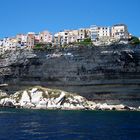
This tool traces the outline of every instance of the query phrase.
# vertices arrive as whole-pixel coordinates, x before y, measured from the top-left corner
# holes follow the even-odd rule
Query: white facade
[[[4,39],[0,41],[0,53],[3,53],[8,50],[16,50],[19,46],[19,45],[16,38],[4,38]]]
[[[71,30],[70,32],[69,30],[69,34],[68,41],[70,43],[77,42],[78,36],[78,30]]]
[[[98,27],[96,25],[92,25],[90,28],[90,33],[91,39],[92,41],[96,41],[98,37]]]
[[[25,34],[18,34],[16,37],[17,40],[21,48],[22,48],[26,47],[27,43],[27,35]]]
[[[114,25],[111,29],[111,34],[113,38],[120,39],[128,39],[129,37],[129,35],[127,27],[125,24],[118,24]]]
[[[10,38],[4,38],[3,41],[3,47],[4,51],[12,49],[13,44]]]
[[[69,42],[69,38],[68,40],[69,36],[69,31],[65,31],[60,33],[61,37],[61,44],[68,44]]]
[[[110,27],[98,27],[98,34],[99,38],[106,37],[110,37],[111,34]]]
[[[78,30],[78,42],[81,41],[83,41],[86,37],[86,29],[82,28]]]
[[[55,44],[64,45],[64,44],[68,44],[69,42],[69,31],[67,30],[65,31],[56,33],[54,36],[55,38]]]
[[[111,36],[111,32],[110,27],[99,27],[95,25],[92,25],[90,28],[91,36],[91,40],[94,41],[95,41],[102,38],[109,38]]]

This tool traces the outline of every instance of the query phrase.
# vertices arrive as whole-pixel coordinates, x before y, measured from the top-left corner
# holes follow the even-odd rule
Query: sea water
[[[67,111],[55,110],[51,111],[43,110],[32,110],[4,109],[0,109],[0,140],[140,140],[140,112],[115,111]]]

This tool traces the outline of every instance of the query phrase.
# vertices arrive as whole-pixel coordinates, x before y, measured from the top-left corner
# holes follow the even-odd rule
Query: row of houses
[[[40,43],[42,44],[46,44],[51,43],[54,45],[66,45],[68,44],[82,41],[87,38],[91,38],[91,41],[94,43],[98,42],[96,41],[101,41],[102,39],[111,40],[123,39],[127,40],[129,37],[130,36],[126,25],[124,24],[116,24],[118,25],[114,25],[111,27],[105,27],[93,25],[88,28],[83,28],[76,30],[65,30],[54,34],[54,36],[48,31],[44,31],[37,34],[33,32],[30,32],[26,34],[19,34],[12,38],[7,37],[3,39],[0,40],[0,54],[1,54],[8,50],[13,50],[25,48],[30,49],[34,48],[35,45]]]
[[[39,43],[45,44],[50,43],[52,42],[53,38],[52,34],[51,33],[47,31],[42,31],[44,32],[41,32],[37,34],[33,32],[29,32],[26,34],[19,34],[15,36],[17,37],[10,37],[12,38],[6,37],[0,40],[0,54],[1,54],[8,50],[13,50],[22,49],[27,48],[25,49],[30,49],[34,48],[35,45]]]
[[[127,26],[124,24],[117,24],[110,27],[105,27],[93,25],[89,28],[84,28],[77,30],[67,30],[60,32],[59,32],[54,35],[54,43],[60,45],[58,44],[62,45],[71,43],[75,42],[79,42],[85,39],[86,38],[91,38],[92,42],[94,43],[103,39],[110,40],[118,40],[122,39],[127,40],[130,36],[129,32],[128,31]]]

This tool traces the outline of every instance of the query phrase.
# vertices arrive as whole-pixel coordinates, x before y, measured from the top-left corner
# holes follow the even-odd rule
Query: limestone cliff
[[[111,45],[113,46],[95,47],[82,47],[76,48],[76,47],[61,49],[49,49],[44,51],[38,50],[30,52],[28,51],[22,51],[10,52],[1,57],[0,62],[0,83],[3,84],[5,83],[9,85],[8,87],[4,87],[3,89],[12,92],[31,85],[39,85],[48,86],[54,88],[62,89],[66,91],[75,92],[87,98],[98,102],[99,101],[107,102],[111,104],[115,102],[117,103],[124,102],[134,105],[140,105],[139,85],[140,83],[140,51],[139,47],[131,47],[127,45]]]

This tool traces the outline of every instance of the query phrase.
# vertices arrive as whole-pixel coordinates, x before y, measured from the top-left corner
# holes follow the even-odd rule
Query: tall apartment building
[[[78,38],[78,30],[71,30],[70,32],[69,30],[68,42],[70,43],[77,42]]]
[[[54,44],[59,45],[61,45],[61,41],[62,35],[61,37],[61,32],[57,32],[59,33],[54,34],[54,36],[53,40]]]
[[[24,47],[28,46],[27,45],[27,35],[25,34],[18,34],[16,37],[17,41],[20,45],[21,48]]]
[[[95,41],[102,38],[109,38],[111,36],[111,32],[110,27],[99,27],[95,25],[93,25],[90,27],[90,31],[91,33],[90,34],[92,42],[93,41]]]
[[[113,26],[112,25],[111,31],[111,35],[113,38],[120,39],[128,39],[129,37],[129,35],[127,27],[125,24],[117,24]]]
[[[77,41],[79,42],[85,40],[83,39],[87,38],[87,34],[86,29],[82,28],[78,30],[78,37]]]
[[[96,25],[92,25],[90,28],[90,33],[91,39],[92,41],[96,41],[98,38],[98,27]]]
[[[27,36],[27,45],[28,49],[34,48],[35,44],[35,33],[31,32],[29,32]]]

